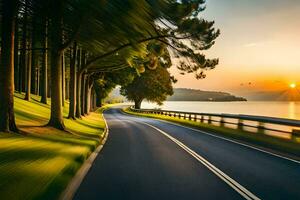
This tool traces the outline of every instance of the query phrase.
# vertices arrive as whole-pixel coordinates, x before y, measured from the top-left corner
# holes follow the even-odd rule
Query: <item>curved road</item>
[[[196,130],[157,120],[146,118],[141,118],[124,114],[117,108],[106,111],[104,115],[107,121],[109,129],[108,140],[85,178],[76,193],[74,199],[88,200],[97,199],[183,199],[300,199],[300,162],[286,159],[246,146]]]

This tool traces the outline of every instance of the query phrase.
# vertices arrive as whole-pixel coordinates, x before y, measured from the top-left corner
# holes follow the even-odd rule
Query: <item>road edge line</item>
[[[207,160],[198,154],[180,141],[170,135],[164,131],[150,124],[144,122],[140,122],[136,121],[137,123],[141,123],[146,125],[156,130],[172,141],[192,156],[201,163],[218,177],[222,180],[233,189],[246,199],[249,200],[258,200],[261,198],[259,198],[240,184],[225,173],[212,164]]]
[[[88,158],[82,165],[75,175],[69,183],[66,188],[62,193],[59,199],[62,200],[72,200],[77,190],[81,184],[87,174],[96,158],[102,149],[107,140],[109,132],[109,130],[107,122],[105,118],[104,117],[104,112],[103,110],[102,117],[105,123],[105,129],[103,133],[102,140],[101,142],[94,152],[92,152],[90,156]]]
[[[185,128],[201,133],[217,138],[230,142],[246,147],[262,152],[279,158],[290,161],[296,163],[300,164],[300,161],[290,158],[274,153],[262,149],[254,146],[248,145],[250,144],[245,144],[241,142],[237,141],[231,139],[216,135],[212,134],[208,132],[204,131],[189,127],[174,123],[163,120],[157,119],[157,120],[172,124],[177,126]]]
[[[230,142],[246,147],[271,155],[275,157],[276,157],[293,162],[299,164],[300,164],[300,161],[290,158],[274,153],[262,149],[258,147],[253,146],[234,140],[220,136],[212,134],[208,132],[194,128],[186,126],[165,120],[156,118],[152,118],[144,116],[139,116],[140,117],[151,119],[158,121],[164,122],[166,123],[173,124],[173,125],[185,128],[198,132],[204,134],[217,138]],[[131,114],[124,112],[126,111],[121,111],[125,114],[131,116],[138,116],[138,115]]]

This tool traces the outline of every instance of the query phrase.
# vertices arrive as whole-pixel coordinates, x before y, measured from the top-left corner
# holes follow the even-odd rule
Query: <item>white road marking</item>
[[[300,164],[300,161],[296,160],[283,156],[258,148],[247,144],[241,143],[237,141],[222,137],[223,136],[218,136],[207,132],[192,128],[184,126],[183,126],[179,124],[174,123],[163,120],[158,119],[156,120],[172,124],[180,127],[185,128],[201,133],[212,136],[216,138],[217,138],[231,142],[236,144],[250,148],[264,153],[269,154],[276,157],[283,159]]]
[[[144,124],[156,130],[168,138],[175,143],[201,163],[205,166],[212,172],[236,191],[247,200],[258,200],[260,199],[248,190],[233,179],[216,167],[204,158],[179,141],[165,132],[161,130],[154,126],[144,122],[135,121],[135,122]]]
[[[153,118],[143,117],[145,118],[152,119],[157,121],[161,121],[162,122],[167,123],[180,127],[188,129],[204,134],[217,138],[234,143],[239,145],[253,149],[270,155],[286,160],[299,164],[300,164],[300,161],[290,158],[274,153],[258,148],[250,145],[246,144],[230,139],[220,136],[215,135],[204,131],[189,127],[178,124],[165,120]],[[136,116],[134,115],[130,115],[126,113],[125,113],[126,115],[131,116]]]

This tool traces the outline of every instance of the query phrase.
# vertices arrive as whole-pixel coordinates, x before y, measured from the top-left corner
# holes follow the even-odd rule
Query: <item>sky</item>
[[[176,87],[192,88],[205,90],[224,91],[245,97],[251,100],[281,100],[285,94],[291,92],[290,84],[294,83],[298,84],[300,89],[300,0],[207,0],[206,9],[201,16],[206,19],[215,21],[215,27],[221,29],[221,34],[212,48],[204,52],[209,58],[220,58],[220,63],[216,69],[207,72],[207,78],[203,80],[196,80],[192,74],[183,76],[179,74],[177,70],[173,68],[172,72],[178,80]]]

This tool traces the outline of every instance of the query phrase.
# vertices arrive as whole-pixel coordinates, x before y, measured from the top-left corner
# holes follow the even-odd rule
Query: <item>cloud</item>
[[[263,44],[259,43],[249,43],[242,46],[247,47],[255,47],[260,46]]]
[[[254,47],[258,47],[265,46],[278,43],[277,41],[267,41],[263,42],[256,42],[244,44],[243,47],[249,48]]]

